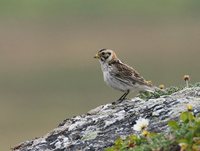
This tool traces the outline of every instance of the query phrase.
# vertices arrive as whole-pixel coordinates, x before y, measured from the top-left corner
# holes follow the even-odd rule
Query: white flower
[[[149,124],[149,120],[144,118],[139,118],[136,122],[136,123],[133,128],[135,131],[139,131],[139,132],[145,129],[146,129]]]

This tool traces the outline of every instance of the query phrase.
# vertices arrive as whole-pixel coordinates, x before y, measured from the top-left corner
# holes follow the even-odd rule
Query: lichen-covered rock
[[[139,117],[146,118],[150,119],[149,131],[164,132],[168,130],[166,125],[168,121],[173,119],[177,119],[181,112],[187,110],[186,104],[191,104],[194,108],[194,113],[196,114],[200,112],[200,87],[193,87],[191,88],[186,88],[169,96],[163,96],[159,98],[155,99],[143,100],[137,97],[130,100],[124,100],[122,103],[113,105],[114,104],[108,104],[100,106],[90,111],[86,114],[67,119],[61,123],[58,127],[44,136],[33,140],[24,142],[12,150],[19,151],[76,151],[80,150],[89,151],[98,151],[102,150],[107,147],[111,146],[116,139],[120,136],[125,137],[133,133],[134,133],[133,126],[135,122]]]

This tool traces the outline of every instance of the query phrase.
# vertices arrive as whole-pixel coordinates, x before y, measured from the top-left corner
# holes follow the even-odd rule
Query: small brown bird
[[[131,91],[147,91],[154,92],[156,88],[156,87],[153,86],[142,77],[136,70],[129,66],[121,62],[118,58],[114,51],[109,49],[102,49],[98,51],[98,53],[93,57],[99,59],[100,65],[101,63],[101,67],[103,74],[104,80],[107,84],[108,85],[113,88],[120,91],[125,92],[119,99],[119,103],[123,101],[129,93]]]

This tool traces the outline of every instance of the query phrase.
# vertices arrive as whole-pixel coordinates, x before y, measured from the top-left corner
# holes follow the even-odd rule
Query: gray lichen
[[[177,119],[181,112],[187,110],[186,105],[188,103],[194,106],[195,115],[200,112],[200,87],[196,86],[198,87],[186,88],[174,93],[168,96],[161,96],[160,98],[145,100],[137,97],[130,100],[124,100],[122,103],[113,105],[114,104],[108,104],[100,106],[90,111],[86,114],[68,119],[64,121],[56,128],[44,136],[33,140],[24,142],[12,150],[19,151],[73,151],[82,150],[87,151],[98,150],[102,150],[106,147],[111,146],[116,139],[120,136],[125,137],[133,133],[134,133],[133,128],[132,128],[136,121],[139,117],[148,118],[150,121],[149,130],[157,132],[165,132],[168,130],[166,125],[169,120],[173,119]]]

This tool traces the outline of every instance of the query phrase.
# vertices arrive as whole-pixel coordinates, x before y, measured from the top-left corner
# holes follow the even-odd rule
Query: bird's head
[[[94,58],[99,59],[100,62],[104,63],[108,63],[116,59],[117,59],[117,57],[114,51],[110,49],[100,49],[96,55],[95,54]]]

